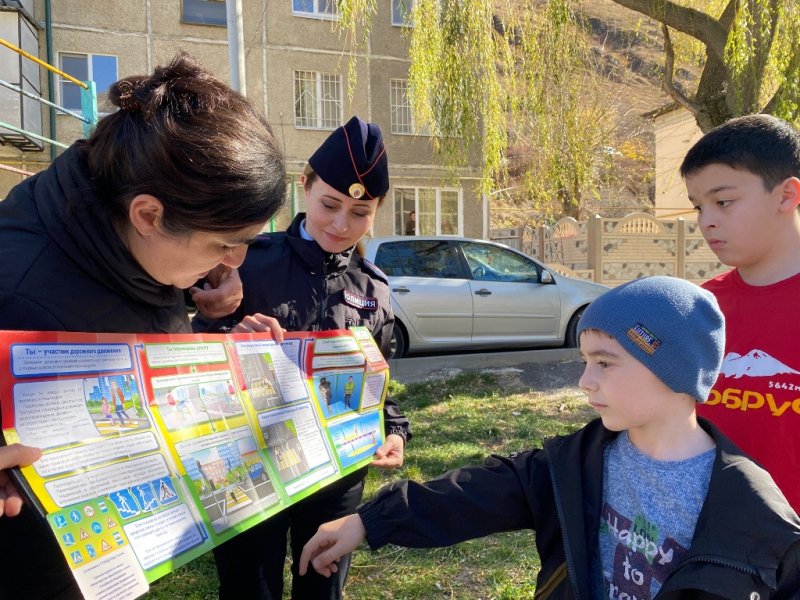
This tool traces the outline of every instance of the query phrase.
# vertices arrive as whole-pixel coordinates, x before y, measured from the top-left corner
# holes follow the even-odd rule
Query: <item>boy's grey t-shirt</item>
[[[599,599],[635,598],[639,600],[649,600],[655,596],[666,578],[678,566],[690,547],[697,519],[705,499],[715,456],[714,449],[682,461],[657,461],[643,454],[632,443],[625,431],[605,448],[603,482],[603,500],[599,538],[599,560],[594,560],[593,579],[597,584],[594,596]]]

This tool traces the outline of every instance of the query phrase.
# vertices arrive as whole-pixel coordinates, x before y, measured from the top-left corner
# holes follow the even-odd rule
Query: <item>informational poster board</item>
[[[86,598],[128,599],[138,597],[158,578],[336,480],[370,463],[374,452],[383,442],[383,402],[388,384],[388,366],[367,328],[286,335],[283,344],[274,343],[269,334],[191,334],[151,335],[0,331],[0,406],[5,443],[17,442],[42,448],[45,454],[34,465],[20,469],[19,484],[51,527]]]

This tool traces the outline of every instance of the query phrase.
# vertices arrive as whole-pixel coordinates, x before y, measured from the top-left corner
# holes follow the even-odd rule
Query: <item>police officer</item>
[[[235,324],[234,331],[263,331],[274,318],[288,331],[312,331],[367,326],[384,354],[388,356],[394,320],[386,275],[362,257],[358,243],[369,230],[389,188],[387,155],[379,126],[354,117],[343,126],[336,129],[310,157],[301,178],[307,212],[298,214],[285,233],[261,235],[250,249],[240,271],[244,292],[243,302],[233,315],[215,323],[195,322],[195,330],[217,330]],[[296,569],[302,548],[321,524],[353,512],[362,499],[366,469],[362,469],[323,489],[214,549],[220,584],[220,598],[255,598],[281,600],[287,535],[291,529],[292,565],[292,598],[306,600],[339,599],[349,565],[349,556],[342,559],[337,573],[329,579],[312,572],[300,578]],[[410,436],[408,421],[393,400],[387,397],[384,408],[386,443],[377,450],[373,466],[392,468],[402,466],[404,445]]]

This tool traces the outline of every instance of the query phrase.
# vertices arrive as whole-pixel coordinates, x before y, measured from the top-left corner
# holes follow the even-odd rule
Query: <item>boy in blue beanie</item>
[[[717,376],[724,348],[724,320],[712,294],[686,281],[668,277],[652,277],[634,281],[607,292],[587,308],[579,323],[580,347],[587,366],[579,384],[600,416],[574,434],[547,440],[543,447],[507,457],[491,456],[484,465],[460,468],[424,484],[402,481],[387,486],[355,514],[323,525],[303,550],[299,572],[305,572],[309,563],[324,576],[337,571],[337,560],[366,538],[373,550],[389,543],[410,547],[440,547],[497,532],[533,528],[542,565],[537,581],[537,598],[611,600],[796,599],[800,593],[800,521],[768,474],[740,451],[709,422],[696,419],[695,404],[704,401]]]

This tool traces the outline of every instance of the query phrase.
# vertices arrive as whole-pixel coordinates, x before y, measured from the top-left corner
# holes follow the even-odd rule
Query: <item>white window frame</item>
[[[462,235],[463,229],[463,206],[461,190],[453,188],[437,188],[436,202],[437,224],[437,235],[445,235],[458,236]],[[457,214],[456,213],[457,222],[455,225],[457,231],[450,233],[445,233],[441,231],[442,227],[442,193],[456,193],[457,208],[456,206]]]
[[[402,79],[390,79],[390,92],[389,96],[390,100],[391,130],[393,134],[406,135],[413,135],[414,129],[414,124],[413,113],[408,95],[408,80]],[[400,119],[400,115],[404,115],[408,114],[408,123],[405,118]]]
[[[394,78],[390,80],[390,91],[389,95],[391,127],[391,133],[399,135],[409,135],[430,136],[431,134],[428,127],[418,127],[415,121],[413,108],[408,93],[408,79]],[[396,117],[401,111],[407,111],[409,120],[408,124],[398,122]]]
[[[398,219],[396,205],[396,190],[414,190],[414,209],[417,218],[416,235],[437,235],[457,237],[463,236],[463,221],[464,217],[463,204],[463,188],[445,187],[402,185],[396,185],[392,196],[393,208],[393,216],[395,220]],[[435,233],[424,233],[420,231],[420,190],[431,190],[435,192],[435,213],[436,229]],[[442,233],[442,215],[441,204],[443,192],[457,193],[457,208],[457,228],[455,233]],[[405,223],[400,223],[398,228],[398,224],[396,221],[393,225],[393,231],[404,231]]]
[[[414,9],[415,0],[391,0],[391,18],[393,26],[404,27],[413,27],[414,25],[410,18],[411,11]],[[400,14],[402,10],[400,7],[400,2],[408,3],[408,7],[406,11],[406,14],[409,18],[398,21],[396,15]]]
[[[295,70],[293,74],[294,114],[294,124],[297,129],[311,129],[334,130],[342,123],[342,111],[343,107],[342,92],[342,76],[337,74],[317,71]],[[313,75],[315,83],[314,90],[314,115],[298,115],[298,108],[297,83],[299,74]],[[337,97],[333,101],[336,106],[336,117],[328,123],[323,122],[323,104],[326,100],[323,96],[323,86],[327,77],[327,84],[335,80]],[[313,120],[315,124],[309,124],[305,121]],[[311,78],[303,78],[307,82]]]
[[[87,64],[87,81],[94,81],[93,64],[91,58],[96,56],[111,57],[115,59],[116,63],[116,71],[114,81],[119,80],[119,56],[112,54],[70,51],[63,50],[58,53],[58,66],[64,71],[62,59],[65,56],[84,57]],[[81,113],[82,106],[74,107],[66,106],[63,96],[63,85],[66,84],[78,87],[77,85],[67,79],[59,76],[56,88],[56,102],[62,107],[74,112]],[[100,110],[103,103],[100,99],[100,95],[106,93],[107,89],[95,89],[98,96],[98,115],[111,114],[107,111]]]
[[[302,11],[294,9],[294,0],[291,0],[292,4],[292,13],[294,16],[324,20],[339,20],[338,7],[335,13],[330,13],[320,10],[320,5],[326,2],[328,0],[312,0],[313,4],[313,8],[312,11]],[[335,8],[336,8],[336,4],[335,0],[330,0]]]

